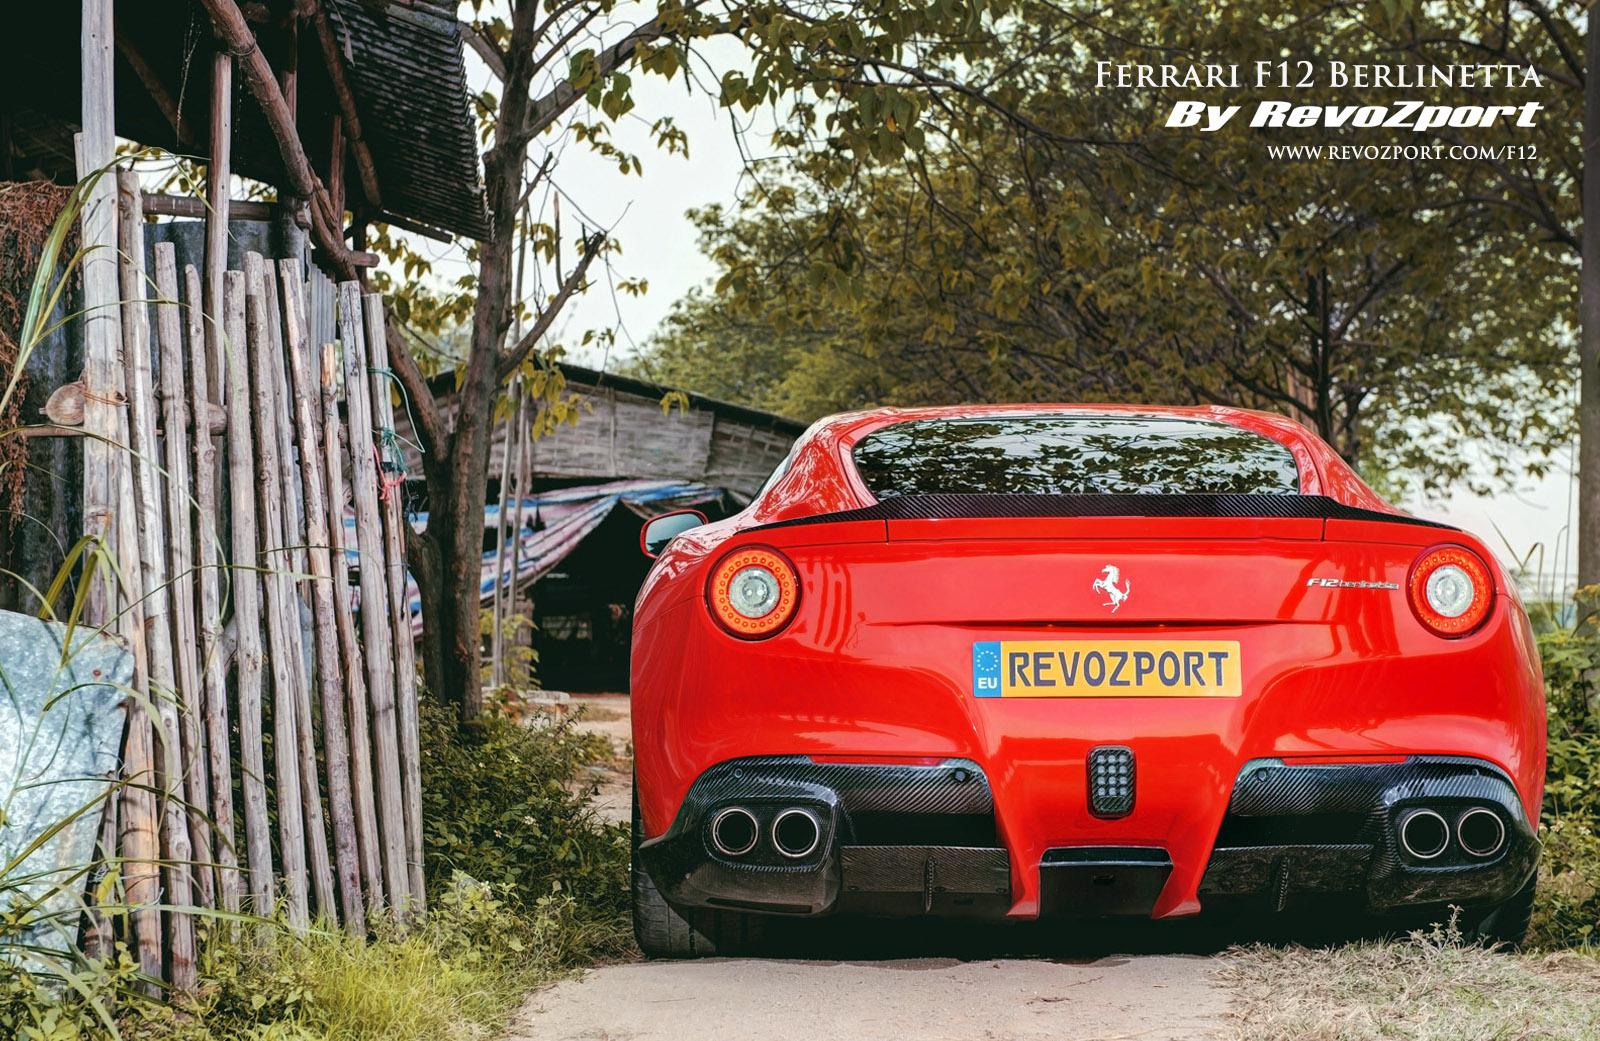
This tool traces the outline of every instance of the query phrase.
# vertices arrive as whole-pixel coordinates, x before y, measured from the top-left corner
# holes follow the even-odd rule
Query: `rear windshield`
[[[867,486],[879,498],[904,495],[954,493],[1091,494],[1297,494],[1299,474],[1290,450],[1277,442],[1229,424],[1205,420],[1095,416],[1031,415],[999,418],[913,420],[890,425],[863,438],[854,448],[854,461]]]

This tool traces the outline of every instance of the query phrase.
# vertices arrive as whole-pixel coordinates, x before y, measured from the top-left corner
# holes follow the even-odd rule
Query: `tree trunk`
[[[444,683],[444,667],[440,634],[440,617],[444,594],[438,547],[432,539],[406,526],[406,558],[418,585],[423,623],[420,644],[420,653],[423,679],[426,689],[439,696],[446,690]]]
[[[1580,585],[1600,584],[1600,161],[1594,158],[1600,145],[1600,13],[1590,11],[1586,36],[1586,70],[1582,145],[1583,167],[1580,296],[1581,313],[1578,490],[1578,581]]]
[[[539,5],[522,0],[514,4],[506,76],[493,145],[484,157],[485,187],[493,234],[479,245],[478,294],[475,302],[470,353],[458,394],[454,431],[450,438],[450,473],[438,484],[448,486],[444,498],[433,502],[430,529],[439,513],[446,514],[444,526],[428,533],[439,549],[444,600],[439,619],[443,657],[443,689],[449,696],[459,692],[462,717],[470,721],[483,710],[483,686],[479,673],[483,520],[494,400],[499,388],[501,360],[510,326],[517,222],[529,139],[529,87],[534,69],[533,42]]]

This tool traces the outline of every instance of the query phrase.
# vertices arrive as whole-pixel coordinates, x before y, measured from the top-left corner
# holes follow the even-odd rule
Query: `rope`
[[[426,454],[421,445],[402,437],[391,425],[378,430],[374,450],[380,481],[380,501],[388,503],[396,488],[403,493],[407,482],[403,445],[410,447],[420,455]],[[398,389],[405,412],[413,430],[418,429],[405,386],[391,368],[368,366],[369,373],[383,377],[393,382]],[[410,516],[409,504],[401,500],[402,511]]]
[[[410,400],[404,385],[392,368],[369,367],[369,373],[384,377],[393,382],[397,389],[410,425],[413,430],[420,429],[412,412]],[[421,446],[407,439],[402,438],[391,428],[386,428],[384,434],[390,436],[412,448],[420,455],[425,453]]]

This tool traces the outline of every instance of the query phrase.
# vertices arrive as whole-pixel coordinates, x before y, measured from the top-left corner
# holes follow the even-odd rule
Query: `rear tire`
[[[767,921],[763,916],[718,910],[690,909],[685,916],[668,903],[641,864],[639,850],[642,827],[636,785],[633,794],[631,880],[633,925],[636,942],[643,953],[650,958],[687,959],[748,952],[758,949],[764,937]]]
[[[1503,902],[1483,912],[1467,933],[1471,938],[1488,944],[1513,948],[1519,947],[1525,940],[1531,925],[1536,895],[1537,873],[1518,892]]]

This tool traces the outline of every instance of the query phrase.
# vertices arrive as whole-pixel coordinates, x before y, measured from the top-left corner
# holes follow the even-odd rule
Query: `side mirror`
[[[708,523],[706,516],[698,510],[686,509],[666,513],[650,518],[640,530],[640,547],[645,556],[652,558],[657,557],[674,537],[683,532]]]

